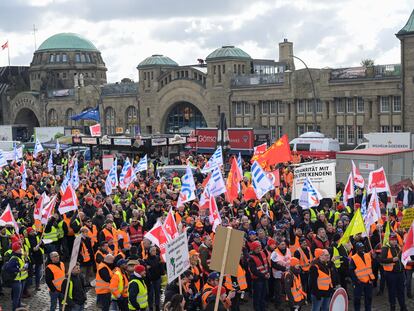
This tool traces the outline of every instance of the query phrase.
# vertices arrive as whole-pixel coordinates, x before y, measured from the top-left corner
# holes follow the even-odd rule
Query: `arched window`
[[[165,133],[189,133],[196,128],[207,127],[207,124],[202,114],[198,108],[192,104],[188,102],[179,102],[171,109],[167,116],[165,128]]]
[[[55,109],[50,109],[48,113],[48,125],[51,126],[57,126],[58,124],[58,118],[57,113]]]
[[[73,117],[75,114],[73,109],[72,108],[68,108],[70,109],[67,109],[66,114],[66,125],[69,126],[76,126],[76,121],[72,120],[71,117]]]
[[[135,131],[135,126],[138,125],[137,109],[133,106],[131,106],[127,108],[126,114],[126,118],[127,122],[126,123],[126,127],[131,135],[135,135],[137,134]]]
[[[109,107],[105,109],[105,126],[106,134],[115,134],[115,110],[111,107]]]

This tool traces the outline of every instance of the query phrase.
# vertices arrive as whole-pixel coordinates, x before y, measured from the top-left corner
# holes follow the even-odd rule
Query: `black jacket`
[[[323,264],[318,260],[311,266],[310,271],[309,282],[310,286],[310,290],[311,294],[315,295],[318,300],[322,298],[323,297],[330,297],[333,291],[333,289],[332,288],[326,291],[322,290],[319,290],[317,283],[318,277],[318,270],[317,266],[322,271],[327,274],[330,273],[332,281],[333,282],[334,282],[332,270],[330,263],[326,264],[327,265]],[[332,284],[334,288],[334,286],[336,285]]]
[[[74,304],[81,305],[85,303],[87,299],[86,295],[85,282],[84,278],[82,274],[72,274],[70,280],[73,285],[72,286],[72,297],[71,299],[68,291],[67,300],[68,306],[70,306]],[[61,293],[65,293],[67,281],[67,278],[65,278],[62,284],[62,288]]]
[[[139,287],[137,283],[135,282],[130,282],[135,279],[139,280],[145,284],[145,282],[143,278],[139,278],[134,274],[133,273],[130,277],[130,279],[128,289],[128,297],[136,297],[140,295],[139,291]],[[145,309],[141,309],[139,305],[136,300],[137,299],[130,299],[129,302],[134,306],[136,310],[143,310]]]
[[[408,190],[408,205],[410,206],[414,205],[414,194],[412,190]],[[404,195],[404,189],[402,189],[397,195],[397,201],[402,201],[403,203]]]
[[[150,256],[145,260],[145,264],[150,267],[147,271],[147,279],[150,281],[155,281],[161,278],[162,273],[163,275],[164,268],[160,258],[157,254],[156,256]]]

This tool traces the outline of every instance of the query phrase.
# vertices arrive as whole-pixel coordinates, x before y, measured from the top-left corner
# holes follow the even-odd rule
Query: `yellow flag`
[[[390,223],[391,222],[387,221],[386,227],[384,235],[383,246],[389,246],[389,242],[390,230]]]
[[[358,208],[353,217],[344,234],[339,243],[339,245],[345,244],[349,242],[350,237],[356,235],[356,234],[365,232],[366,230],[363,218],[360,209],[359,210]]]

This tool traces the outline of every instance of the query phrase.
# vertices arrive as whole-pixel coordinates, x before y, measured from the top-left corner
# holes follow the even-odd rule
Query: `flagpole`
[[[11,64],[10,59],[10,53],[9,40],[7,40],[7,44],[8,54],[8,66],[10,67]],[[10,73],[10,69],[9,67],[9,71]]]

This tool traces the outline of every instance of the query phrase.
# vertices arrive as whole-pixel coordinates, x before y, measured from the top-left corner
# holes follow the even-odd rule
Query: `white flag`
[[[145,157],[142,157],[138,163],[135,168],[135,173],[141,172],[142,171],[146,171],[148,168],[148,164],[147,155],[143,156]]]
[[[303,185],[301,196],[299,200],[299,205],[304,209],[309,209],[310,207],[314,207],[319,205],[322,198],[322,196],[321,195],[313,185],[310,179],[307,177],[304,182]]]
[[[2,168],[2,167],[7,165],[7,162],[5,158],[2,150],[0,150],[0,168]]]
[[[118,186],[117,167],[117,159],[116,157],[109,172],[108,173],[105,183],[105,191],[108,196],[112,194],[112,189],[117,187]]]
[[[185,203],[193,200],[196,198],[195,193],[196,188],[195,185],[194,179],[191,168],[188,164],[187,166],[186,171],[186,173],[182,178],[181,190],[178,199],[177,203],[177,207],[181,206]]]
[[[226,192],[227,190],[226,188],[224,179],[220,170],[217,166],[213,171],[212,170],[211,176],[206,186],[209,190],[210,195],[213,196],[218,196]]]
[[[252,180],[253,187],[257,197],[259,200],[268,192],[274,189],[274,186],[272,180],[268,178],[266,173],[264,172],[262,167],[259,165],[257,161],[254,161],[254,162],[251,168]]]
[[[201,171],[204,175],[205,174],[209,172],[218,167],[223,166],[223,161],[222,148],[220,147],[219,146],[216,150],[205,165]]]
[[[36,158],[40,152],[44,151],[44,149],[42,145],[38,139],[36,139],[36,143],[35,143],[33,156]]]
[[[50,154],[48,162],[48,172],[53,172],[53,158],[52,151],[50,151]]]
[[[361,175],[359,170],[356,166],[353,160],[351,160],[352,164],[352,169],[353,179],[355,186],[359,187],[360,188],[364,188],[365,183],[364,180],[363,176]]]

